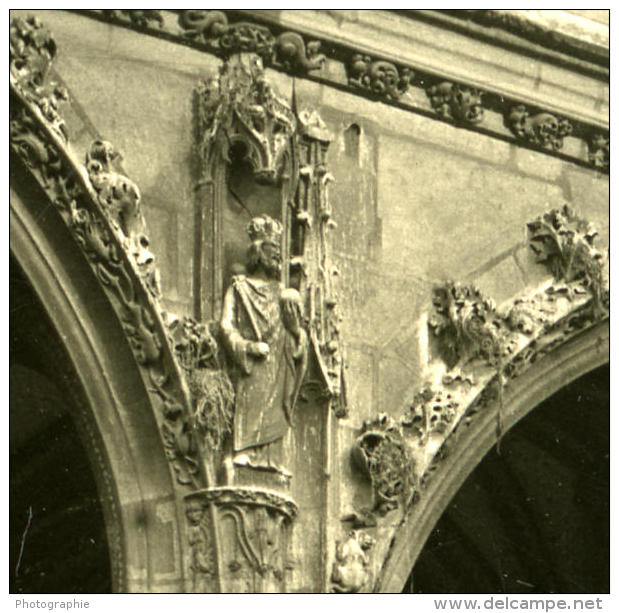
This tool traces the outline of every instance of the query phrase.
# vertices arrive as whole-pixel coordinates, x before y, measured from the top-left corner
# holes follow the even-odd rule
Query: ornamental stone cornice
[[[414,15],[403,16],[390,11],[262,10],[204,10],[183,11],[79,10],[80,14],[198,49],[223,58],[234,52],[251,50],[261,57],[265,66],[457,126],[604,172],[608,171],[609,92],[607,78],[592,63],[590,71],[495,45]]]
[[[250,12],[256,17],[300,31],[307,35],[355,48],[358,52],[373,55],[429,73],[436,77],[461,83],[559,113],[602,127],[608,126],[608,98],[600,106],[600,79],[582,75],[575,76],[571,70],[542,61],[534,61],[518,52],[498,48],[471,37],[412,18],[403,18],[388,11],[374,10],[323,11],[315,10],[300,11],[290,10],[274,11],[256,10]]]
[[[608,21],[599,21],[581,15],[590,11],[534,10],[458,9],[440,10],[404,9],[394,11],[404,16],[442,24],[445,27],[482,39],[499,46],[515,49],[522,53],[540,57],[547,61],[562,65],[607,79],[609,74],[609,34]]]

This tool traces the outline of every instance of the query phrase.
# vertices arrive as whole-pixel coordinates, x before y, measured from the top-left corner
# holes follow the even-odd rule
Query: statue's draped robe
[[[285,328],[282,318],[281,296],[283,287],[278,281],[249,278],[238,274],[233,280],[225,295],[221,321],[222,332],[235,367],[233,376],[236,390],[233,447],[235,453],[280,441],[287,434],[306,363],[303,344]],[[248,350],[249,345],[256,342],[266,342],[270,348],[267,357],[254,357]]]

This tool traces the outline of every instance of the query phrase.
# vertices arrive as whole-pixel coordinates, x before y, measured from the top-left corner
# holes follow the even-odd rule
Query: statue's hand
[[[268,344],[264,342],[254,342],[249,345],[248,349],[249,353],[255,357],[264,358],[268,356],[270,349]]]

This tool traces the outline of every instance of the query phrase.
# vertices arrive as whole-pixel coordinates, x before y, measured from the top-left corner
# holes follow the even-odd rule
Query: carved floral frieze
[[[225,56],[241,52],[253,52],[261,57],[265,66],[271,66],[298,73],[302,73],[321,68],[325,61],[325,56],[319,52],[321,44],[317,41],[307,41],[297,32],[283,32],[276,36],[266,26],[248,22],[240,22],[230,23],[225,13],[215,10],[184,10],[179,13],[178,22],[183,36],[200,43],[215,52]]]
[[[141,28],[147,27],[154,23],[161,29],[164,25],[164,21],[161,10],[153,9],[142,10],[128,9],[118,9],[114,10],[102,10],[102,13],[107,17],[121,22],[126,18],[131,24]]]

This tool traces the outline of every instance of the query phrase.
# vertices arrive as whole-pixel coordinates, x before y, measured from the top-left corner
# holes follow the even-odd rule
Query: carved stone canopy
[[[296,127],[294,114],[287,103],[276,94],[266,79],[260,56],[250,53],[238,53],[223,64],[218,78],[201,84],[198,90],[198,97],[200,132],[203,136],[202,153],[204,162],[208,165],[214,162],[213,155],[217,149],[225,159],[229,159],[230,149],[236,145],[243,147],[244,156],[252,166],[257,181],[274,184],[280,178],[284,157],[289,153],[290,139]]]

